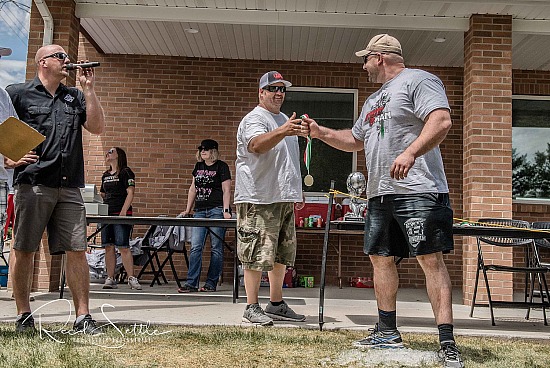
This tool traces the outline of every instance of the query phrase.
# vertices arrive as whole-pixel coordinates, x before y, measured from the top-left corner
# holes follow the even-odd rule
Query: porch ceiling
[[[134,54],[236,59],[305,61],[351,63],[361,62],[353,53],[362,48],[371,37],[379,33],[391,33],[401,41],[407,64],[421,66],[463,66],[464,32],[468,29],[470,15],[475,14],[492,14],[513,15],[513,67],[518,69],[537,70],[550,70],[550,0],[487,1],[467,0],[388,0],[384,1],[358,0],[95,0],[76,0],[76,14],[81,20],[82,28],[106,54]],[[197,33],[187,33],[189,29],[197,30]],[[446,42],[433,42],[438,38]]]

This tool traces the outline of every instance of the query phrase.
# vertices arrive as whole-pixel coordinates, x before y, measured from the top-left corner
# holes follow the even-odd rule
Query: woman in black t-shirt
[[[112,216],[132,216],[132,202],[134,197],[135,187],[135,176],[133,172],[127,165],[127,157],[125,151],[118,147],[110,148],[106,154],[105,163],[109,165],[109,169],[103,173],[100,193],[108,207],[108,214]],[[142,290],[138,280],[134,275],[133,257],[130,251],[129,244],[129,239],[131,231],[131,225],[117,224],[109,224],[101,232],[102,243],[105,248],[105,262],[108,276],[103,287],[105,289],[110,289],[117,288],[117,284],[115,280],[116,256],[115,245],[121,254],[123,265],[128,275],[128,284],[131,289]]]
[[[196,154],[197,162],[193,171],[193,179],[189,190],[186,210],[180,214],[186,217],[194,207],[194,218],[208,218],[231,219],[230,201],[231,181],[231,176],[228,165],[223,161],[219,160],[218,143],[210,138],[202,141]],[[177,291],[181,293],[196,292],[198,288],[202,266],[202,255],[208,233],[208,229],[204,227],[193,227],[192,244],[189,259],[189,268],[186,283]],[[210,235],[211,245],[211,257],[206,281],[200,291],[215,291],[223,266],[223,242],[226,228],[212,227],[209,230],[217,236]]]

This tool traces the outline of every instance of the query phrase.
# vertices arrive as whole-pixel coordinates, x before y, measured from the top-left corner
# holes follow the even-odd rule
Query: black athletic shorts
[[[453,233],[452,229],[453,217],[453,212],[451,208],[448,193],[423,193],[425,194],[402,195],[389,195],[376,197],[369,199],[365,225],[364,252],[369,255],[391,256],[404,257],[423,255],[439,252],[447,253],[453,250]]]

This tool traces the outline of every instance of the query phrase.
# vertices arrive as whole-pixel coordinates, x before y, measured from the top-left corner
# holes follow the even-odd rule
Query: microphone
[[[64,66],[66,70],[74,70],[78,68],[79,66],[82,68],[91,68],[98,67],[100,66],[100,62],[87,62],[83,63],[69,63]]]

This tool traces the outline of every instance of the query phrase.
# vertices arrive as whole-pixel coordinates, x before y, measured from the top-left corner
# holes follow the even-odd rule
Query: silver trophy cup
[[[365,191],[366,187],[366,180],[364,175],[360,172],[352,172],[348,177],[346,182],[349,193],[353,196],[350,201],[350,206],[351,212],[346,213],[344,216],[344,221],[364,221],[363,213],[367,205],[366,201],[353,197],[358,197]]]

